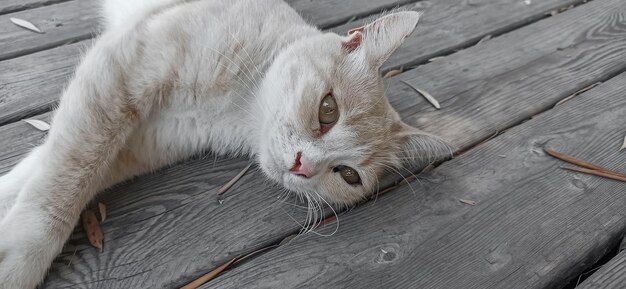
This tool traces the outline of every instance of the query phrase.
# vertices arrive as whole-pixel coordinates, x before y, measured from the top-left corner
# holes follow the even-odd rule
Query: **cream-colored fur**
[[[257,160],[268,177],[314,201],[346,204],[360,200],[375,190],[378,178],[386,169],[399,166],[403,161],[441,155],[449,152],[447,146],[437,138],[403,124],[386,99],[379,71],[380,66],[413,30],[420,15],[415,12],[400,12],[388,15],[349,36],[324,33],[306,23],[286,4],[278,0],[193,1],[173,0],[107,0],[104,4],[107,28],[85,56],[62,97],[46,141],[0,180],[0,289],[33,288],[40,282],[77,222],[81,211],[96,193],[118,182],[181,160],[207,150],[226,155],[248,155]],[[329,132],[321,136],[317,113],[321,99],[330,91],[334,94],[340,110],[339,120]],[[297,151],[301,152],[317,173],[309,179],[289,173]],[[361,174],[362,185],[349,185],[332,169],[340,165],[350,166]]]

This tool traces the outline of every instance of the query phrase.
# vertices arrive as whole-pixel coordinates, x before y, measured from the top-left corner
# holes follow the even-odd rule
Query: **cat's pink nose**
[[[312,177],[314,174],[313,167],[307,162],[302,158],[302,152],[297,152],[296,157],[294,164],[289,171],[294,174],[301,177],[308,178]]]

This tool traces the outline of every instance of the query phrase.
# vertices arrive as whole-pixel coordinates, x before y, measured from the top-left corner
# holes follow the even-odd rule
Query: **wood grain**
[[[327,28],[343,24],[348,21],[373,14],[383,10],[392,9],[405,4],[418,1],[419,0],[318,0],[314,1],[308,0],[286,0],[295,10],[299,11],[304,18],[322,28]]]
[[[581,285],[575,288],[579,289],[603,289],[626,288],[626,250],[620,253],[585,280]]]
[[[47,5],[50,5],[68,1],[70,0],[0,0],[0,15],[3,14],[11,13],[24,10],[35,8]]]
[[[296,239],[217,278],[201,288],[525,288],[559,288],[594,264],[608,249],[618,244],[626,230],[626,183],[561,170],[559,161],[546,155],[541,148],[547,147],[620,170],[626,170],[626,155],[616,149],[623,139],[626,102],[624,95],[626,72],[549,112],[538,116],[474,150],[435,169],[434,173],[423,176],[422,182],[413,184],[417,193],[406,186],[394,193],[379,197],[372,206],[362,206],[340,217],[341,229],[332,237],[308,236]],[[474,200],[478,205],[473,206],[462,203],[459,199]],[[325,228],[320,233],[328,232],[334,228]]]
[[[407,69],[438,56],[449,54],[463,48],[473,45],[486,36],[495,36],[538,20],[547,16],[551,11],[558,11],[564,7],[581,4],[585,0],[532,1],[528,6],[524,1],[512,0],[488,1],[449,0],[447,1],[422,1],[405,5],[402,9],[420,10],[425,12],[421,18],[414,33],[406,39],[404,44],[390,57],[383,67],[383,71],[402,68]],[[368,23],[372,20],[372,16],[364,19],[333,28],[332,31],[343,34],[352,29]]]
[[[139,288],[180,286],[237,256],[274,243],[297,231],[298,227],[289,215],[301,220],[295,207],[278,201],[280,189],[267,184],[260,172],[249,174],[229,192],[224,204],[217,202],[216,191],[248,163],[244,160],[220,160],[216,163],[209,157],[189,161],[121,185],[101,195],[99,200],[107,205],[109,218],[103,225],[105,237],[104,254],[91,249],[80,230],[76,232],[53,268],[43,288]],[[408,122],[443,135],[460,147],[467,147],[480,140],[549,108],[559,100],[591,83],[607,79],[625,69],[623,44],[626,37],[623,6],[618,0],[596,0],[570,11],[525,27],[429,64],[390,80],[388,92],[392,101]],[[443,104],[439,113],[399,82],[400,78],[431,92]],[[31,147],[17,139],[10,139],[7,143],[13,143],[13,158]],[[374,213],[380,210],[378,201],[361,209]],[[15,126],[12,133],[18,135],[29,127]],[[437,218],[429,218],[429,227],[438,228]],[[0,135],[6,135],[7,125],[0,128]],[[6,148],[0,146],[0,156],[5,155]],[[298,239],[309,240],[313,235],[305,235]],[[402,194],[394,193],[386,197],[392,199]],[[394,214],[378,218],[385,219],[393,218]]]
[[[25,56],[7,60],[0,62],[0,109],[0,125],[13,122],[49,111],[56,103],[74,71],[79,60],[81,51],[85,51],[90,41],[81,42],[39,52]]]
[[[0,39],[0,60],[12,58],[82,40],[93,37],[98,30],[98,25],[97,21],[98,13],[98,7],[97,0],[80,0],[78,1],[73,1],[2,15],[0,17]],[[34,24],[46,33],[43,34],[35,33],[12,24],[8,19],[13,17],[27,20]]]
[[[548,12],[562,6],[578,3],[582,0],[556,0],[536,1],[531,5],[524,5],[522,0],[490,0],[476,1],[454,0],[440,0],[434,2],[424,1],[412,4],[427,10],[416,31],[397,52],[384,67],[388,68],[422,62],[430,58],[444,54],[460,47],[476,41],[486,35],[505,30],[544,16]],[[74,70],[70,69],[74,64],[82,47],[88,44],[78,44],[71,47],[64,47],[53,49],[22,57],[10,62],[0,62],[0,79],[7,79],[8,85],[0,86],[0,125],[44,112],[58,100],[64,81],[58,80],[68,78]],[[390,1],[379,1],[362,1],[346,4],[344,0],[324,1],[323,6],[319,3],[307,0],[287,1],[307,18],[317,25],[324,25],[327,17],[342,17],[343,13],[350,10],[354,13],[363,14],[377,12],[382,6],[389,5]],[[349,29],[363,23],[363,21],[357,21],[332,30],[343,34]],[[40,84],[36,86],[22,83],[40,79]],[[45,68],[40,71],[32,69],[37,63]],[[61,62],[62,58],[67,58],[67,63]],[[46,68],[59,70],[48,72]]]

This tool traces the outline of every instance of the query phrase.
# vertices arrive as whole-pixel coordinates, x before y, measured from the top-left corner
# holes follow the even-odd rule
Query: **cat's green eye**
[[[361,180],[359,174],[353,168],[346,166],[338,166],[334,168],[334,172],[339,172],[341,176],[344,180],[347,183],[351,185],[361,184]]]
[[[334,123],[337,121],[339,114],[338,106],[332,94],[328,94],[322,99],[319,109],[319,120],[320,124],[325,125],[329,125]]]

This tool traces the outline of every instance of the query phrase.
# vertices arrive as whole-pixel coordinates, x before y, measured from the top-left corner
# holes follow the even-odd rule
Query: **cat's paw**
[[[44,278],[47,271],[63,242],[54,238],[50,235],[41,222],[34,222],[23,215],[13,214],[9,214],[6,219],[0,223],[0,289],[34,289]]]
[[[0,289],[33,289],[38,285],[45,275],[48,266],[42,268],[40,263],[34,255],[34,252],[27,252],[22,248],[10,245],[5,242],[0,241]],[[6,232],[0,232],[4,234]]]

